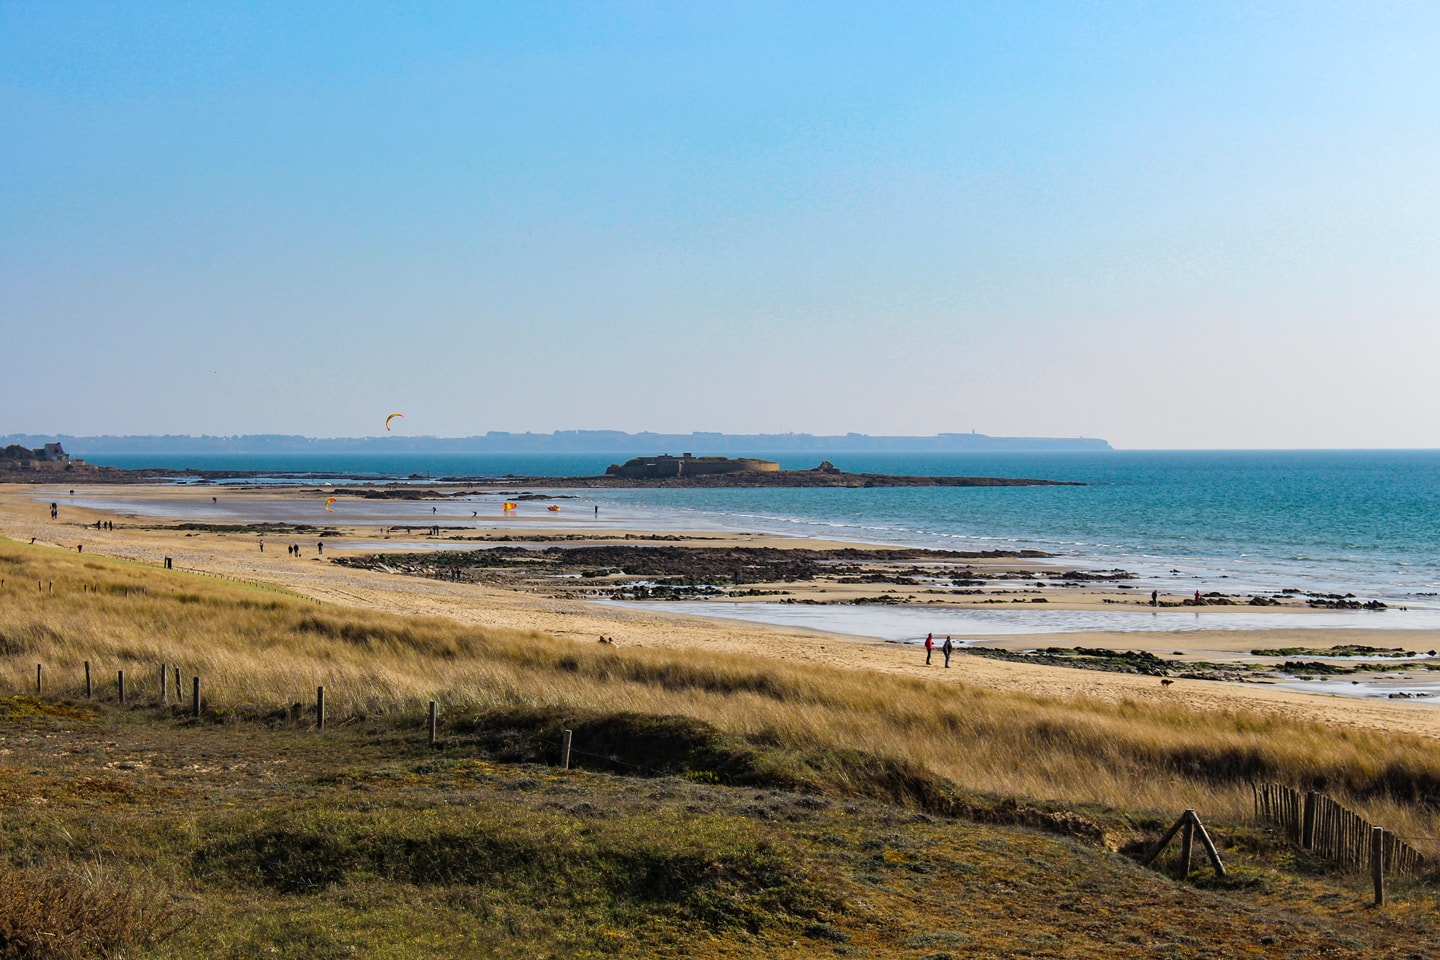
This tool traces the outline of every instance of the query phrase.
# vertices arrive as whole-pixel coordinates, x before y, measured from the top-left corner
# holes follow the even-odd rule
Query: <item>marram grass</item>
[[[277,709],[313,702],[316,686],[325,686],[329,717],[422,713],[432,698],[448,713],[522,707],[582,713],[613,712],[694,717],[730,734],[800,751],[859,750],[919,765],[975,793],[1160,812],[1194,807],[1212,817],[1243,818],[1251,808],[1251,781],[1274,780],[1325,791],[1406,836],[1433,836],[1440,799],[1440,744],[1426,738],[1298,722],[1244,711],[1204,712],[1184,707],[1028,696],[821,666],[796,666],[759,657],[579,644],[538,634],[475,628],[440,619],[406,618],[316,603],[272,589],[5,542],[0,549],[0,686],[15,694],[34,691],[36,663],[43,665],[45,694],[74,696],[83,690],[83,662],[90,661],[97,696],[113,699],[117,671],[125,670],[128,696],[144,703],[157,695],[160,663],[180,667],[185,697],[196,674],[209,704]]]

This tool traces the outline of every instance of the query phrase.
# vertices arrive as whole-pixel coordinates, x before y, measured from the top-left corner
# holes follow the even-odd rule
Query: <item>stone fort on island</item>
[[[778,462],[749,458],[731,458],[715,456],[695,457],[687,451],[678,457],[665,454],[654,457],[638,457],[630,459],[623,464],[611,464],[606,471],[607,476],[641,479],[672,477],[685,477],[747,473],[777,473],[781,470]]]

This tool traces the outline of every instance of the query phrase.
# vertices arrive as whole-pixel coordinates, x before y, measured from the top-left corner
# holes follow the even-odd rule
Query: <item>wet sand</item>
[[[828,664],[1047,697],[1172,702],[1204,710],[1249,709],[1339,725],[1406,731],[1440,737],[1440,708],[1423,700],[1364,699],[1287,689],[1272,684],[1182,680],[1164,687],[1154,677],[997,661],[958,654],[946,671],[937,652],[929,668],[917,646],[812,629],[685,615],[658,606],[599,604],[480,584],[457,583],[350,568],[331,562],[338,548],[383,550],[408,540],[386,541],[385,524],[353,525],[323,511],[323,497],[314,490],[213,487],[76,488],[21,485],[0,485],[0,537],[72,550],[83,543],[85,553],[126,558],[160,566],[168,555],[178,570],[271,583],[326,602],[405,615],[440,616],[475,625],[537,631],[588,643],[609,635],[622,646],[658,646],[746,653],[792,662]],[[1314,629],[1287,625],[1282,629],[1069,633],[1049,637],[1011,638],[1006,645],[1082,645],[1206,658],[1282,646],[1326,647],[1344,642],[1422,651],[1440,647],[1440,629],[1325,629],[1323,612],[1316,612]],[[605,542],[630,543],[659,536],[672,545],[752,545],[836,549],[851,545],[719,531],[663,531],[607,525],[603,530],[566,518],[541,517],[523,526],[497,518],[464,534],[489,539],[524,537],[565,544],[565,537],[602,537]],[[204,530],[146,529],[160,524],[238,522],[278,515],[295,516],[327,533],[325,558],[317,556],[318,534],[221,533]],[[1052,609],[1115,610],[1120,602],[1146,616],[1137,599],[1111,586],[1090,586],[1048,595]],[[139,510],[102,510],[108,493],[166,514],[162,519],[138,516]],[[1241,613],[1262,617],[1269,608],[1205,607],[1205,618]],[[1017,560],[973,562],[997,573],[1016,568]],[[95,530],[96,520],[112,520],[114,531]],[[50,520],[49,502],[60,504],[59,520]],[[301,546],[299,559],[285,552],[291,543]],[[216,519],[223,502],[228,520]]]

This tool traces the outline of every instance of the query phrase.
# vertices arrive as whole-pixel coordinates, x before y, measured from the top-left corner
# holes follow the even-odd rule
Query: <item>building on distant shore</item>
[[[778,462],[749,458],[731,458],[715,456],[695,457],[687,451],[678,457],[665,454],[655,457],[636,457],[623,464],[611,464],[606,471],[606,475],[627,478],[645,478],[686,477],[743,473],[768,473],[781,471]]]
[[[30,449],[18,444],[12,444],[0,450],[0,469],[36,471],[56,471],[87,467],[86,461],[70,457],[59,442],[46,443],[40,448]]]

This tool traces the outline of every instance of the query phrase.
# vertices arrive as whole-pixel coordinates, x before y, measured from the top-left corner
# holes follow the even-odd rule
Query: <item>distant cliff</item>
[[[653,455],[656,450],[702,450],[715,455],[740,454],[982,452],[1020,452],[1107,451],[1113,448],[1104,439],[996,437],[975,433],[946,433],[933,436],[876,436],[854,433],[842,435],[776,434],[739,435],[716,433],[666,434],[576,430],[544,434],[496,432],[461,438],[398,436],[347,438],[313,438],[294,435],[184,436],[118,436],[16,435],[0,438],[0,446],[13,443],[35,448],[57,440],[78,456],[92,458],[108,454],[230,454],[303,453],[325,454],[430,453],[534,453],[601,454],[627,457]]]

